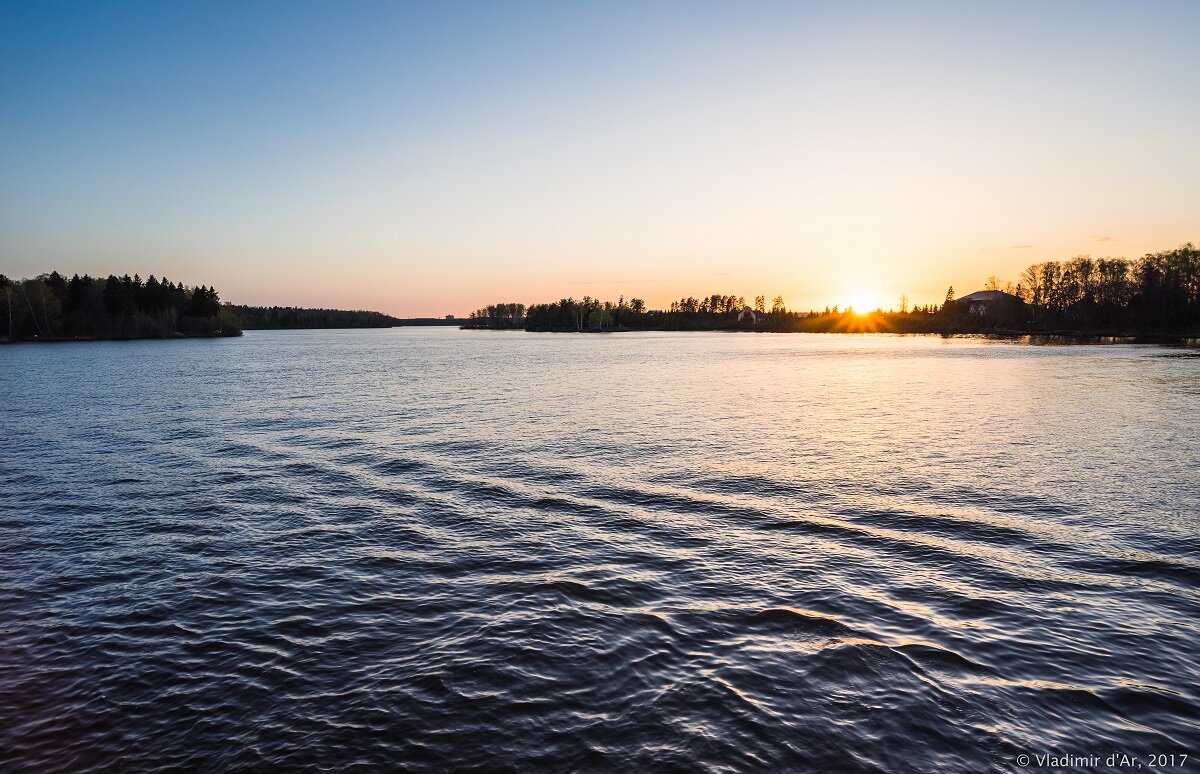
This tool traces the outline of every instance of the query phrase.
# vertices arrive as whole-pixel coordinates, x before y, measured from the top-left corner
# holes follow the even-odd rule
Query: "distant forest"
[[[385,328],[403,324],[400,319],[372,311],[355,311],[290,307],[256,307],[240,305],[226,305],[241,322],[241,327],[248,330],[310,329],[329,328]]]
[[[780,295],[770,301],[760,294],[749,302],[745,297],[727,294],[680,298],[664,310],[649,310],[640,298],[603,301],[587,296],[531,305],[510,302],[490,305],[473,312],[462,327],[538,331],[682,330],[742,330],[820,332],[907,332],[950,333],[995,332],[1200,335],[1200,249],[1189,243],[1173,250],[1149,254],[1137,259],[1080,257],[1034,264],[1023,272],[1018,283],[1003,285],[994,276],[985,283],[985,290],[1000,291],[983,300],[957,299],[952,286],[941,303],[910,307],[905,296],[889,310],[789,310]]]
[[[15,281],[0,274],[0,327],[10,341],[82,338],[108,338],[113,339],[188,336],[234,336],[242,334],[236,318],[222,303],[216,289],[202,285],[193,287],[152,276],[143,282],[139,276],[110,276],[103,278],[75,275],[68,279],[55,271],[35,278]]]

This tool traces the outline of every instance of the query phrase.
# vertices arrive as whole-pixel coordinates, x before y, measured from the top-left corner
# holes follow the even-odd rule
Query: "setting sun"
[[[864,292],[859,292],[852,295],[850,301],[850,305],[846,308],[864,316],[877,309],[883,307],[877,296]]]

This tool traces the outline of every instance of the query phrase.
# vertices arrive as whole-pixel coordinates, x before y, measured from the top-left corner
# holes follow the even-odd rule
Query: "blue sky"
[[[496,300],[539,301],[571,294],[642,296],[655,305],[681,295],[717,292],[783,294],[794,307],[821,306],[854,298],[937,300],[950,282],[965,292],[993,273],[1012,280],[1027,263],[1084,253],[1130,256],[1200,238],[1200,48],[1198,3],[595,3],[109,3],[1,2],[0,7],[0,272],[23,277],[47,270],[154,274],[217,285],[226,301],[371,307],[400,314],[461,313]]]

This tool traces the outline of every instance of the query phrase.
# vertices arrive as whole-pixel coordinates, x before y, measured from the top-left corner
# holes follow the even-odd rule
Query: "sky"
[[[565,296],[641,297],[653,308],[690,294],[782,295],[791,309],[939,300],[952,284],[960,295],[980,288],[990,275],[1015,282],[1027,264],[1081,255],[1134,257],[1200,238],[1200,2],[858,3],[648,2],[76,2],[0,0],[0,272],[21,278],[46,272],[150,275],[214,286],[232,303],[374,309],[401,316],[462,315],[486,303],[551,301]]]

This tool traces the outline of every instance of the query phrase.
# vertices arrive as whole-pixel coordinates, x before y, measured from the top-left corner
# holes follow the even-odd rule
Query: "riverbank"
[[[0,345],[33,344],[50,344],[80,342],[118,341],[160,340],[185,339],[208,339],[237,337],[243,335],[241,329],[230,333],[219,332],[204,334],[184,334],[180,333],[168,336],[156,335],[99,337],[91,336],[57,337],[41,337],[10,339],[6,337],[0,337]]]
[[[1151,344],[1200,348],[1200,332],[1169,332],[1103,331],[1099,332],[1059,330],[1052,331],[994,330],[968,330],[956,329],[934,330],[905,330],[878,328],[809,330],[790,328],[744,327],[672,328],[657,327],[647,328],[619,326],[611,328],[578,330],[573,328],[531,329],[516,327],[482,327],[462,325],[461,330],[508,332],[605,334],[645,332],[678,333],[751,333],[774,334],[805,333],[837,335],[842,334],[885,334],[899,336],[927,336],[977,338],[1023,341],[1032,344]]]

